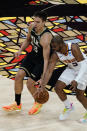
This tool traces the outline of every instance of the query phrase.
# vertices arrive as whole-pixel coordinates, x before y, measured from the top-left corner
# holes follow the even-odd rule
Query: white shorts
[[[78,71],[77,73],[74,69],[70,69],[68,66],[61,75],[58,80],[62,81],[63,82],[67,85],[69,85],[74,79],[75,81],[76,75],[77,77]],[[87,73],[85,73],[84,76],[84,78],[80,78],[82,79],[78,82],[78,84],[77,88],[81,90],[85,90],[86,89],[87,81]],[[83,85],[83,83],[84,83],[84,84]]]

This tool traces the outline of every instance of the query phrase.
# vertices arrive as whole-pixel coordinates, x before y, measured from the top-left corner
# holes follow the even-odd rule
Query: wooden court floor
[[[14,101],[14,81],[10,79],[0,76],[0,131],[87,131],[87,123],[83,124],[79,122],[79,120],[82,116],[85,111],[81,104],[76,100],[75,96],[68,96],[69,99],[74,103],[75,109],[74,111],[66,121],[60,121],[58,118],[58,117],[60,113],[63,109],[64,107],[62,103],[54,92],[50,92],[50,97],[49,101],[45,104],[44,104],[40,113],[36,115],[31,115],[33,116],[28,115],[28,110],[32,107],[33,101],[32,97],[28,91],[25,85],[24,84],[24,89],[22,95],[22,106],[23,104],[22,110],[19,114],[19,112],[7,113],[3,111],[2,110],[2,106],[10,104]]]

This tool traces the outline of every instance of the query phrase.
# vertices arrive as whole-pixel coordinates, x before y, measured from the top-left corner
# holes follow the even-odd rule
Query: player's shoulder
[[[51,33],[52,32],[44,32],[42,36],[41,37],[45,39],[46,37],[48,39],[53,37]]]

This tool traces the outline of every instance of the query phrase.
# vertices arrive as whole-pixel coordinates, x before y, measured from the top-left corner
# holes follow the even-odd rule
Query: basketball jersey
[[[43,32],[41,34],[37,35],[34,28],[33,28],[31,32],[31,44],[33,48],[32,47],[33,57],[35,57],[34,62],[36,58],[36,61],[41,61],[39,60],[43,61],[43,49],[40,43],[40,39],[43,34],[47,32],[51,33],[46,27]],[[51,48],[51,50],[52,50],[52,49]]]
[[[61,61],[67,64],[68,66],[69,67],[73,69],[77,69],[78,68],[79,70],[79,65],[72,53],[71,49],[71,45],[73,44],[70,43],[66,43],[68,48],[68,53],[66,57],[65,55],[58,52],[56,52],[60,60]],[[86,57],[86,56],[82,51],[82,53],[84,57],[85,59]]]

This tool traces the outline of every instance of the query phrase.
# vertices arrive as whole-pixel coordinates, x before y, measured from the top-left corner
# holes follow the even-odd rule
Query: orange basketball
[[[47,90],[45,89],[44,88],[43,92],[40,93],[38,98],[38,92],[35,93],[34,97],[35,101],[41,104],[43,104],[47,102],[49,98],[49,94]]]

